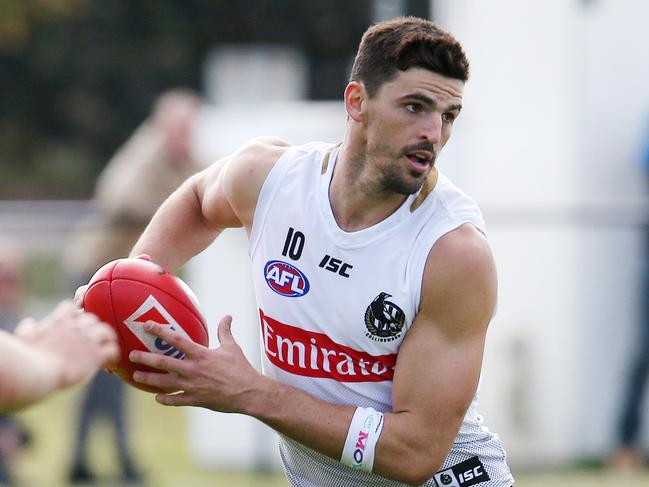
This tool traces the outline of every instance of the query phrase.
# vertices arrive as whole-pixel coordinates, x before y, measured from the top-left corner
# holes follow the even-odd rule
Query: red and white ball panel
[[[155,336],[143,330],[144,324],[149,321],[168,326],[173,330],[204,346],[209,346],[207,325],[198,305],[198,301],[189,287],[180,278],[166,271],[156,264],[142,259],[120,259],[108,263],[98,270],[90,281],[83,302],[84,309],[95,314],[102,320],[113,326],[119,338],[121,350],[120,361],[110,369],[122,379],[135,387],[152,392],[160,392],[156,389],[133,382],[132,375],[136,370],[153,371],[150,368],[134,364],[127,359],[131,350],[151,351],[180,359],[184,359],[184,354]]]

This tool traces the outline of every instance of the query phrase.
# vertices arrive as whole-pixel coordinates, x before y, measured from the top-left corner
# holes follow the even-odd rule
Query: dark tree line
[[[310,77],[309,94],[312,99],[338,98],[346,81],[348,61],[371,18],[371,0],[0,0],[0,198],[85,198],[91,193],[95,178],[112,153],[146,115],[155,96],[168,87],[183,86],[200,90],[201,65],[207,53],[220,44],[253,43],[259,42],[288,44],[300,47],[309,59]],[[425,14],[421,8],[428,1],[412,0],[414,13]]]

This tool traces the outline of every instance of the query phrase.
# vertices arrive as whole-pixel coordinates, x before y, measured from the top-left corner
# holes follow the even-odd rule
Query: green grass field
[[[158,487],[212,487],[216,486],[239,487],[284,487],[288,485],[283,474],[257,474],[246,472],[229,472],[200,469],[193,465],[185,450],[184,416],[182,409],[162,407],[156,404],[151,395],[133,390],[130,398],[129,409],[132,413],[130,420],[136,458],[146,474],[146,485]],[[65,478],[72,450],[72,436],[74,415],[77,405],[79,390],[61,394],[19,415],[33,434],[33,444],[19,459],[16,465],[16,478],[22,486],[35,487],[54,487],[67,485]],[[518,487],[649,487],[649,473],[628,475],[592,470],[576,470],[572,471],[533,473],[515,472]],[[104,481],[101,485],[112,486],[120,485],[116,480],[117,473],[113,437],[106,425],[100,425],[91,435],[90,448],[91,464]]]

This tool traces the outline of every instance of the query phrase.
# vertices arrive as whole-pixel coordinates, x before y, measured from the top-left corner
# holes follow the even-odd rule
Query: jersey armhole
[[[413,256],[408,266],[408,272],[407,281],[412,286],[411,288],[413,303],[413,308],[418,314],[421,301],[421,296],[425,266],[430,252],[435,243],[444,235],[456,229],[466,223],[473,225],[481,234],[486,235],[485,225],[483,220],[477,214],[468,214],[466,215],[458,215],[440,224],[429,234],[420,238],[413,250]]]
[[[271,169],[265,179],[259,194],[254,213],[249,243],[249,257],[253,256],[259,242],[269,209],[282,181],[287,173],[291,159],[289,155],[294,153],[293,148],[289,148],[280,156]]]

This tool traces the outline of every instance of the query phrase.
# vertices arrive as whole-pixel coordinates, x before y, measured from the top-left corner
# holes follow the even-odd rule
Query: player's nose
[[[427,140],[433,144],[437,144],[441,140],[442,134],[442,120],[440,115],[434,114],[428,118],[420,125],[419,134],[419,138],[423,140]]]

